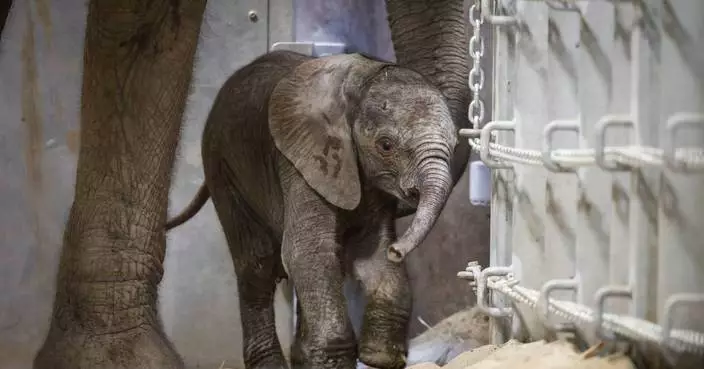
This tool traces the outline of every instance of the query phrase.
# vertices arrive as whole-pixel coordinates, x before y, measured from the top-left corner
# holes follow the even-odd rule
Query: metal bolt
[[[250,10],[248,13],[248,17],[251,22],[257,22],[259,18],[257,12],[254,10]]]

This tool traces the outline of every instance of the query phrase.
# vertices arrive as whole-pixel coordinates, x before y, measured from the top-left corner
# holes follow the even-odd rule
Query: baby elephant
[[[407,329],[411,308],[411,294],[403,257],[425,239],[441,212],[451,190],[450,161],[458,138],[443,95],[419,73],[356,53],[315,58],[287,51],[275,51],[260,57],[234,73],[221,88],[207,120],[202,139],[202,153],[205,181],[187,210],[167,223],[167,230],[187,221],[211,197],[231,252],[238,281],[246,368],[287,368],[275,330],[273,300],[277,279],[291,278],[298,297],[299,320],[290,360],[294,368],[355,368],[355,358],[372,367],[394,369],[404,367],[407,350]],[[367,300],[359,342],[355,338],[343,294],[343,279],[349,276],[361,282]],[[399,204],[417,209],[410,228],[397,240],[394,225]]]

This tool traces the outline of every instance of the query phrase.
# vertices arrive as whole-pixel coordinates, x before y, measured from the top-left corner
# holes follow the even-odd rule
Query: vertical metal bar
[[[512,201],[514,182],[513,170],[494,169],[492,173],[492,192],[490,230],[490,266],[508,266],[513,264],[512,255],[513,210]],[[513,116],[513,97],[511,91],[511,86],[515,79],[514,61],[515,55],[515,33],[510,27],[494,26],[493,31],[493,45],[494,49],[493,78],[491,85],[493,90],[492,109],[492,120],[511,120]],[[505,318],[491,319],[492,344],[502,344],[508,340],[508,329]],[[513,133],[498,132],[497,143],[511,147],[514,145]],[[507,300],[502,296],[493,296],[493,305],[499,307],[507,307]],[[489,27],[491,25],[485,22],[485,26]]]
[[[657,301],[656,300],[658,268],[658,205],[660,168],[644,167],[632,172],[630,187],[630,208],[629,237],[631,243],[629,281],[633,291],[630,315],[656,322]],[[631,113],[634,124],[634,140],[640,145],[645,146],[658,147],[660,140],[658,130],[660,123],[659,103],[660,77],[660,54],[657,31],[652,26],[660,22],[649,17],[643,18],[644,13],[641,7],[644,3],[632,5],[633,23],[624,19],[622,24],[634,24],[630,39],[631,81]],[[654,4],[662,0],[648,1]],[[626,9],[629,5],[623,4]]]
[[[613,4],[609,2],[592,2],[583,1],[578,3],[582,17],[581,21],[580,38],[577,67],[577,73],[579,82],[578,93],[582,145],[586,147],[594,147],[594,131],[596,122],[610,111],[610,98],[612,94],[612,73],[611,52],[613,48],[614,22],[614,13]],[[577,275],[580,281],[580,287],[578,293],[578,301],[588,306],[592,304],[595,292],[608,283],[609,263],[609,231],[611,204],[611,175],[598,167],[585,167],[579,169],[579,180],[580,192],[577,206],[576,261]]]
[[[657,98],[660,107],[658,124],[660,136],[667,134],[666,124],[674,114],[687,112],[704,113],[704,57],[701,49],[704,26],[704,1],[658,1],[650,0],[643,3],[648,7],[641,12],[650,15],[653,30],[644,27],[641,48],[659,44],[659,56],[660,94]],[[675,172],[666,167],[662,173],[658,202],[659,215],[658,316],[662,318],[665,302],[673,293],[704,293],[704,248],[702,244],[704,237],[704,173]],[[673,328],[685,327],[704,332],[704,315],[696,309],[689,310],[682,309],[673,316]],[[704,147],[704,128],[682,128],[674,141],[676,147]]]
[[[632,172],[610,172],[612,181],[610,185],[610,231],[609,248],[610,252],[609,261],[609,284],[620,286],[628,286],[631,264],[627,262],[633,246],[630,242],[630,202],[633,195],[630,191],[630,181]],[[638,123],[633,122],[631,111],[631,69],[629,44],[631,40],[629,36],[635,20],[632,2],[618,2],[613,5],[614,16],[614,25],[613,42],[609,60],[612,68],[611,101],[610,112],[614,114],[629,117],[629,124],[633,126]],[[615,145],[625,146],[634,143],[632,139],[634,129],[627,126],[609,128],[606,135],[614,138],[610,141]],[[612,313],[627,314],[631,303],[625,299],[613,299],[607,304],[611,307],[607,311]]]
[[[543,2],[531,2],[517,2],[518,13],[522,22],[518,27],[516,58],[516,78],[513,88],[515,92],[514,119],[516,124],[515,135],[516,148],[541,150],[543,126],[548,122],[547,112],[548,104],[544,93],[548,88],[548,6]],[[547,172],[546,168],[520,165],[516,165],[514,171],[516,178],[516,191],[513,197],[514,216],[513,239],[514,260],[525,266],[519,277],[523,286],[539,290],[548,277],[544,272],[550,263],[544,249],[545,221],[545,183]],[[534,311],[523,310],[523,317],[526,327],[532,338],[542,338],[544,330]]]

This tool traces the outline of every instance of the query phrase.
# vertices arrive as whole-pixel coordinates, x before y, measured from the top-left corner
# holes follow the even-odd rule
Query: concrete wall
[[[64,226],[72,199],[78,143],[78,120],[86,1],[76,0],[17,1],[9,16],[0,45],[0,289],[0,368],[29,369],[34,354],[46,334],[54,291],[54,281]],[[188,203],[203,179],[200,161],[200,136],[207,113],[220,86],[232,71],[264,52],[273,42],[290,40],[343,41],[357,50],[394,60],[383,2],[340,0],[334,4],[321,0],[297,0],[294,6],[286,0],[209,0],[202,30],[192,91],[189,100],[171,196],[170,213],[176,213]],[[210,201],[190,222],[172,231],[169,236],[164,277],[160,292],[160,310],[167,333],[189,366],[216,367],[225,359],[230,367],[241,365],[241,342],[236,280],[227,249]],[[485,226],[488,209],[474,209],[467,200],[467,176],[458,185],[441,219],[423,247],[412,254],[409,261],[416,299],[414,313],[432,324],[473,302],[469,288],[454,276],[470,260],[488,261],[488,230]],[[292,312],[283,287],[277,295],[277,316],[282,344],[288,346]],[[414,319],[411,334],[421,332],[424,328]],[[251,22],[247,15],[251,9],[258,13],[258,22]],[[408,225],[410,218],[399,221],[400,232]]]

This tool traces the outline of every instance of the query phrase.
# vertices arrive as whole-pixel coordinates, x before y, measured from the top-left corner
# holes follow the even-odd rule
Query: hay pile
[[[571,343],[563,340],[548,342],[542,340],[524,344],[513,340],[499,347],[492,345],[485,345],[465,352],[457,356],[445,365],[440,366],[432,362],[421,363],[406,367],[410,369],[500,369],[504,368],[519,369],[636,369],[636,367],[627,356],[619,353],[606,356],[597,356],[593,350],[589,350],[583,353],[578,352]]]
[[[480,312],[477,308],[473,307],[455,313],[444,319],[413,339],[409,342],[408,365],[425,362],[432,362],[442,366],[461,353],[490,343],[489,318]]]
[[[409,342],[408,369],[501,369],[505,368],[516,369],[635,369],[636,367],[625,354],[596,355],[601,351],[602,346],[596,346],[582,353],[577,350],[572,343],[562,340],[547,342],[543,340],[529,343],[522,343],[512,340],[500,346],[490,345],[489,318],[474,308],[455,313],[429,329]]]

